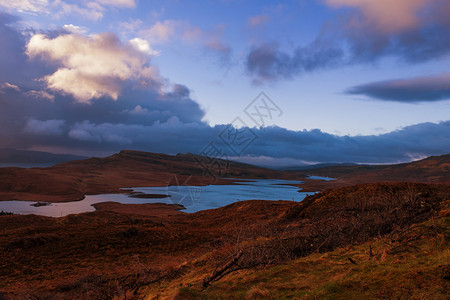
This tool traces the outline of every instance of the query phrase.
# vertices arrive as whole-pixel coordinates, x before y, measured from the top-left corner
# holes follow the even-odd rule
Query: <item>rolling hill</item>
[[[189,154],[169,155],[128,150],[124,150],[119,153],[103,158],[92,158],[61,163],[48,168],[0,168],[0,201],[13,199],[22,200],[55,202],[79,200],[90,194],[115,193],[124,193],[121,188],[145,186],[190,185],[222,184],[231,182],[223,178],[272,178],[298,180],[304,180],[305,184],[297,185],[307,191],[319,191],[329,188],[336,188],[360,183],[385,182],[450,183],[450,155],[431,157],[423,160],[405,164],[376,166],[359,165],[355,166],[336,166],[310,170],[290,171],[278,171],[236,162],[228,161]],[[306,179],[307,175],[318,175],[331,177],[339,179],[329,182]]]

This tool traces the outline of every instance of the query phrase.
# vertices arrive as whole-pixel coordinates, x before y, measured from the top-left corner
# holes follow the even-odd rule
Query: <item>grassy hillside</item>
[[[450,299],[450,217],[446,216],[428,221],[391,234],[387,236],[373,239],[363,244],[346,246],[327,253],[317,253],[280,265],[251,270],[241,270],[227,276],[207,288],[197,286],[187,287],[190,283],[205,276],[202,270],[193,271],[173,282],[148,289],[144,294],[147,299],[162,299],[166,297],[176,299],[341,299]]]
[[[179,211],[179,206],[146,204],[138,205],[125,205],[106,203],[96,206],[100,211],[57,218],[51,218],[29,215],[0,215],[0,291],[6,299],[91,299],[172,297],[177,294],[180,300],[191,296],[209,298],[221,295],[232,297],[253,297],[259,294],[277,297],[295,295],[346,295],[350,293],[365,293],[374,297],[382,296],[374,292],[386,286],[386,295],[401,293],[396,288],[405,282],[405,289],[416,289],[419,296],[433,290],[431,295],[442,296],[440,286],[447,283],[449,225],[448,212],[449,186],[403,183],[380,183],[360,185],[327,191],[309,197],[300,203],[288,201],[242,201],[221,208],[188,214]],[[413,285],[413,270],[423,273],[422,293]],[[370,257],[370,244],[373,249]]]
[[[345,166],[338,166],[309,170],[305,172],[310,174],[328,176],[355,183],[389,181],[428,182],[433,183],[450,183],[450,154],[439,156],[432,156],[425,159],[409,163],[386,165],[367,165]]]

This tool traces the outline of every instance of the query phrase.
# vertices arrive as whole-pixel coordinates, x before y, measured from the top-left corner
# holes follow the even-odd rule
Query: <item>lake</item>
[[[330,181],[336,180],[336,178],[325,177],[321,176],[314,176],[311,175],[307,176],[307,179],[317,180]]]
[[[159,203],[180,204],[187,208],[183,212],[193,213],[201,210],[217,208],[239,201],[256,199],[261,200],[283,200],[300,201],[312,193],[298,192],[302,189],[289,184],[301,184],[301,181],[293,181],[270,179],[265,179],[255,180],[251,179],[244,182],[236,182],[232,185],[185,186],[147,187],[142,187],[130,188],[136,193],[166,195],[166,198],[151,199],[133,198],[126,194],[112,194],[88,195],[84,200],[71,202],[59,203],[51,203],[47,205],[35,207],[36,202],[22,201],[0,201],[0,211],[12,212],[18,214],[34,214],[53,217],[60,217],[72,214],[95,211],[91,204],[109,201],[113,201],[125,204]]]

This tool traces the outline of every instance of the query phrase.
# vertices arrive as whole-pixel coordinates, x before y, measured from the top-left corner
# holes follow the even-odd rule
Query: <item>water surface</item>
[[[302,201],[310,193],[298,192],[302,189],[288,184],[301,184],[301,181],[291,181],[271,179],[264,179],[262,180],[250,180],[243,182],[237,182],[233,185],[184,186],[148,187],[141,187],[131,188],[136,192],[148,194],[157,194],[170,196],[166,198],[152,199],[133,198],[126,194],[112,194],[88,195],[84,200],[71,202],[59,203],[50,203],[49,205],[36,207],[31,205],[37,202],[21,201],[0,201],[0,210],[11,212],[18,214],[34,214],[55,217],[59,217],[77,213],[90,212],[94,211],[92,204],[109,201],[113,201],[125,204],[159,203],[180,204],[187,208],[183,211],[191,213],[207,209],[211,209],[221,207],[239,201],[256,199],[261,200],[283,200]]]
[[[316,176],[310,175],[306,178],[308,179],[317,180],[322,180],[327,181],[338,180],[335,178],[326,177],[320,176]]]

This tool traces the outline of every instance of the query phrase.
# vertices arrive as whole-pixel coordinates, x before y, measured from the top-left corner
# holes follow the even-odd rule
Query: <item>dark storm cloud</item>
[[[153,152],[176,153],[199,153],[212,141],[231,156],[235,156],[218,136],[226,129],[225,125],[210,126],[195,119],[182,118],[182,114],[170,109],[171,105],[159,100],[146,100],[154,106],[153,110],[137,100],[125,111],[125,99],[120,98],[116,101],[95,102],[91,105],[76,103],[67,99],[56,97],[54,102],[47,99],[30,98],[13,89],[0,95],[0,122],[1,129],[0,140],[4,147],[54,149],[60,151],[84,153],[93,155],[106,152],[110,153],[125,149],[135,149]],[[264,156],[282,158],[291,158],[315,162],[352,162],[379,163],[407,161],[413,158],[447,153],[450,148],[450,121],[438,123],[425,123],[407,127],[390,133],[374,136],[337,136],[316,130],[293,131],[277,127],[270,127],[262,129],[251,128],[258,137],[241,155]],[[191,115],[202,116],[202,111],[188,99],[173,94],[172,104],[182,110],[191,110]],[[135,103],[141,103],[141,109],[135,109]],[[162,103],[167,106],[157,108],[157,103]]]
[[[450,3],[446,0],[436,0],[425,6],[419,15],[420,20],[419,24],[415,27],[399,31],[389,32],[381,32],[376,29],[371,22],[367,22],[360,14],[349,15],[347,18],[341,19],[335,28],[339,30],[337,37],[342,37],[349,48],[350,57],[348,62],[372,62],[386,56],[392,56],[408,63],[419,63],[442,58],[450,54]],[[352,21],[352,25],[348,24]]]
[[[28,58],[25,54],[26,38],[18,31],[14,28],[14,24],[19,20],[16,17],[0,12],[0,82],[12,82],[16,84],[26,84],[34,86],[37,84],[33,82],[33,79],[41,76],[48,71],[48,67],[41,63],[28,64]]]
[[[265,81],[276,81],[280,79],[289,79],[301,73],[314,71],[320,69],[338,65],[342,63],[343,57],[343,51],[338,48],[333,48],[328,45],[312,45],[308,47],[298,47],[293,54],[289,54],[280,50],[277,44],[274,43],[270,44],[264,44],[252,49],[248,55],[246,63],[247,69],[254,78],[254,83],[261,83]]]
[[[248,149],[255,154],[267,156],[296,158],[307,161],[324,162],[354,162],[377,163],[407,161],[413,158],[447,153],[450,146],[450,121],[438,123],[424,123],[406,127],[400,130],[380,135],[358,136],[338,136],[325,133],[319,130],[301,131],[291,131],[277,127],[267,128],[263,131],[258,133],[261,137]]]
[[[430,102],[450,99],[450,75],[446,75],[398,80],[391,80],[366,84],[353,87],[347,90],[346,93],[356,95],[363,95],[380,100],[412,103],[421,102]]]
[[[91,104],[78,103],[68,96],[56,95],[53,100],[31,96],[28,92],[20,91],[10,88],[4,88],[0,94],[0,124],[1,128],[0,135],[0,141],[3,146],[14,147],[29,147],[42,144],[84,148],[84,144],[73,145],[78,143],[78,139],[72,139],[68,134],[76,124],[120,124],[125,127],[137,124],[141,126],[152,126],[156,124],[165,123],[172,119],[184,123],[195,123],[200,121],[204,114],[197,103],[189,98],[189,92],[186,87],[177,85],[171,92],[161,95],[156,92],[126,89],[123,95],[115,101],[105,98],[99,99]],[[56,138],[44,132],[47,127],[51,133],[60,132],[60,137]]]
[[[302,73],[324,68],[333,68],[337,66],[361,63],[372,63],[384,57],[393,57],[408,63],[419,63],[444,58],[450,54],[450,3],[446,0],[435,0],[426,5],[418,16],[419,20],[417,25],[392,31],[381,30],[358,10],[347,11],[337,18],[324,24],[321,31],[315,41],[308,45],[301,45],[290,51],[280,49],[276,43],[268,44],[261,44],[253,47],[248,54],[246,60],[246,68],[254,82],[258,83],[282,80],[291,78]]]
[[[185,86],[176,84],[171,86],[166,86],[164,92],[153,87],[145,88],[131,80],[124,81],[120,96],[115,101],[108,97],[101,97],[87,103],[82,103],[68,94],[46,89],[46,84],[40,78],[52,73],[57,69],[59,65],[53,63],[51,68],[39,60],[30,60],[25,54],[27,39],[18,31],[14,27],[15,18],[3,13],[0,18],[0,147],[16,147],[20,148],[41,147],[57,147],[69,149],[105,149],[109,146],[108,142],[130,142],[129,138],[114,139],[112,132],[107,138],[99,139],[106,141],[105,147],[97,145],[91,146],[79,139],[72,137],[78,137],[74,131],[79,124],[105,124],[127,126],[133,125],[144,126],[151,126],[157,124],[163,124],[171,120],[177,120],[182,123],[199,123],[205,114],[197,103],[190,98],[190,90]],[[57,31],[53,31],[50,36],[58,37]],[[68,33],[62,30],[61,35]]]
[[[278,158],[289,158],[313,162],[348,162],[371,163],[391,163],[400,162],[431,155],[439,155],[447,153],[450,148],[450,121],[438,123],[424,123],[406,127],[400,130],[381,135],[359,136],[337,136],[316,130],[293,131],[277,127],[270,127],[263,129],[252,129],[258,137],[241,155],[262,156]],[[200,154],[211,141],[229,156],[235,156],[219,136],[226,128],[225,124],[212,127],[201,123],[183,123],[174,117],[163,123],[158,123],[148,126],[136,124],[127,125],[118,123],[95,123],[87,121],[79,122],[71,125],[60,139],[54,139],[46,133],[45,137],[48,145],[64,147],[68,146],[96,151],[118,151],[124,148],[155,152],[172,153],[185,153],[189,152]],[[58,122],[53,122],[56,127]]]

